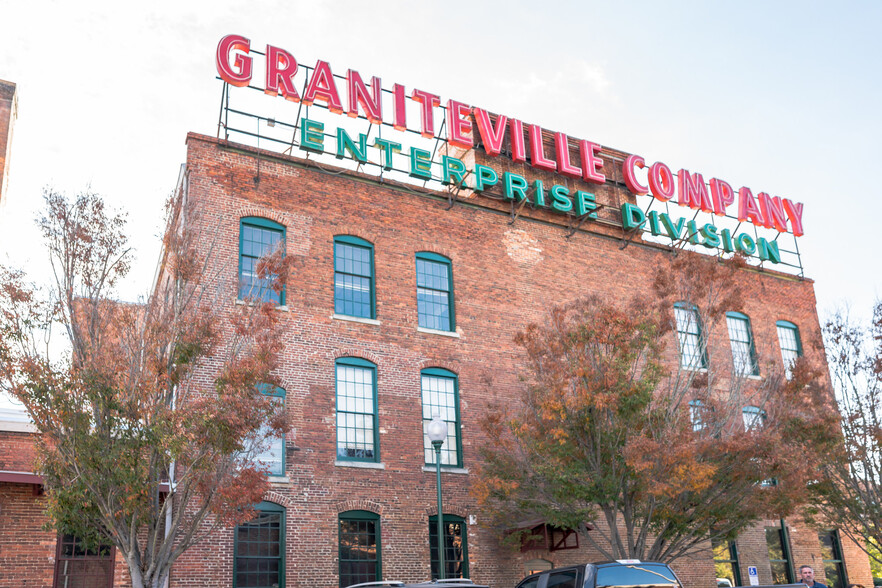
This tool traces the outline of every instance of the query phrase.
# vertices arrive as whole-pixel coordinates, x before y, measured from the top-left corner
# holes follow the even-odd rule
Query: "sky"
[[[806,276],[814,280],[820,318],[844,306],[856,317],[868,317],[874,300],[882,295],[876,226],[882,211],[878,190],[882,168],[882,42],[877,30],[882,21],[882,2],[741,1],[737,2],[666,1],[496,2],[371,1],[191,2],[186,0],[139,2],[0,0],[0,78],[17,83],[19,107],[12,144],[10,181],[0,213],[0,263],[25,269],[38,281],[49,280],[47,256],[34,225],[46,185],[71,195],[88,188],[104,195],[111,206],[128,212],[136,260],[129,280],[121,287],[120,298],[133,300],[148,293],[158,258],[164,201],[173,189],[184,157],[187,131],[216,136],[222,85],[216,78],[214,59],[217,43],[225,34],[243,34],[257,49],[269,43],[286,49],[308,66],[323,58],[340,74],[349,68],[383,79],[385,87],[397,82],[589,140],[704,175],[804,203],[804,235],[798,241]]]

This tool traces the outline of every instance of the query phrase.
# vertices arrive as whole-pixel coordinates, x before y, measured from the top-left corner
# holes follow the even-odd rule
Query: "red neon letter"
[[[801,236],[804,234],[802,220],[803,208],[803,204],[799,202],[795,203],[790,200],[785,198],[783,201],[784,208],[791,222],[792,230],[794,236]]]
[[[298,65],[294,57],[283,49],[267,45],[266,60],[266,76],[265,93],[276,97],[281,92],[284,98],[294,102],[300,102],[300,97],[294,85],[293,78],[297,71]]]
[[[535,168],[554,172],[558,169],[555,161],[546,158],[544,154],[544,149],[542,128],[537,125],[530,125],[529,135],[530,139],[531,165]]]
[[[578,179],[582,177],[582,169],[572,164],[570,159],[569,146],[569,139],[566,134],[559,132],[555,134],[555,142],[559,173]]]
[[[673,196],[675,188],[674,185],[673,175],[669,167],[665,164],[661,162],[656,162],[651,167],[648,175],[649,185],[653,197],[661,201],[667,201]]]
[[[407,130],[406,121],[406,104],[405,89],[403,85],[396,83],[393,87],[393,93],[394,115],[393,126],[396,130],[401,131]]]
[[[679,194],[678,203],[682,206],[688,206],[694,209],[699,209],[705,212],[713,212],[713,208],[701,173],[690,174],[686,169],[682,169],[678,172]]]
[[[739,207],[738,220],[741,221],[749,220],[754,224],[758,226],[764,226],[764,220],[761,212],[757,205],[750,189],[745,187],[739,188]]]
[[[648,193],[649,188],[639,183],[636,177],[634,167],[645,168],[645,160],[641,156],[635,155],[629,155],[625,160],[623,164],[623,174],[626,185],[631,193],[642,195]]]
[[[250,47],[250,39],[237,35],[227,35],[220,40],[216,53],[216,67],[219,75],[225,82],[238,87],[247,86],[252,76],[252,59],[248,54]],[[243,51],[244,55],[236,53],[232,67],[229,61],[230,54],[234,51]]]
[[[510,130],[511,147],[512,153],[511,157],[514,162],[525,162],[526,158],[526,154],[523,127],[522,121],[515,119],[511,119]]]
[[[471,109],[468,105],[452,100],[448,100],[447,111],[448,143],[454,146],[465,149],[471,149],[473,145],[472,125],[470,115]]]
[[[784,207],[780,197],[771,197],[764,192],[757,195],[761,212],[764,219],[764,226],[768,228],[774,228],[779,232],[787,232],[787,227]]]
[[[601,171],[604,161],[597,156],[602,146],[592,142],[584,140],[580,142],[580,150],[583,169],[583,176],[586,181],[603,184],[606,180],[605,176]]]
[[[321,60],[318,60],[308,85],[305,91],[302,101],[304,105],[312,105],[316,99],[321,99],[327,102],[329,111],[337,114],[341,114],[343,109],[331,69],[328,63]]]
[[[370,94],[360,75],[357,71],[350,69],[347,72],[348,103],[349,109],[347,113],[349,117],[357,117],[359,103],[363,107],[366,116],[369,121],[374,124],[382,124],[382,105],[381,82],[380,78],[374,77],[371,78],[371,87],[374,95]]]
[[[433,108],[440,105],[440,100],[439,96],[420,90],[414,89],[412,93],[412,98],[421,104],[421,135],[426,138],[434,138],[434,125]]]
[[[497,125],[494,130],[488,111],[476,107],[473,109],[478,129],[485,152],[489,155],[494,157],[499,155],[501,152],[508,119],[505,115],[498,115],[496,121]]]
[[[734,202],[734,192],[730,185],[726,182],[713,177],[710,181],[711,192],[711,196],[713,203],[714,213],[719,216],[725,216],[727,206]]]

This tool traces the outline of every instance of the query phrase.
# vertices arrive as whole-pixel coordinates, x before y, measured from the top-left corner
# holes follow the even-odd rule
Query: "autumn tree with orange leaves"
[[[43,193],[47,204],[39,223],[49,254],[55,280],[46,290],[35,287],[21,271],[0,267],[0,388],[21,402],[37,428],[39,470],[44,477],[51,523],[59,532],[73,534],[92,546],[113,544],[127,563],[134,588],[162,587],[174,560],[220,525],[230,526],[251,518],[268,485],[262,466],[252,459],[265,448],[269,438],[286,432],[285,416],[259,387],[274,382],[272,374],[281,344],[273,309],[255,299],[244,305],[230,305],[236,287],[224,284],[217,260],[212,260],[212,236],[195,233],[182,219],[197,213],[186,209],[183,198],[170,199],[162,267],[154,290],[142,304],[127,304],[114,301],[114,289],[131,268],[124,216],[107,211],[100,196],[85,192],[72,199],[48,189]],[[280,252],[261,263],[262,282],[279,289],[285,270]],[[53,336],[60,331],[65,344],[59,353]]]
[[[552,309],[544,324],[530,324],[516,337],[526,356],[522,402],[514,407],[492,406],[482,424],[489,441],[481,449],[483,460],[472,492],[495,528],[512,542],[523,540],[530,531],[513,529],[512,521],[541,519],[554,526],[574,530],[604,558],[672,561],[708,548],[708,540],[729,540],[760,518],[788,516],[805,500],[807,441],[801,433],[806,427],[830,429],[830,418],[819,408],[831,405],[820,386],[806,386],[816,375],[800,367],[789,380],[769,364],[761,381],[747,377],[734,363],[726,345],[717,345],[714,334],[725,329],[725,311],[742,309],[742,293],[734,276],[742,264],[680,251],[657,275],[652,293],[624,302],[593,296]],[[698,355],[705,357],[706,370],[684,364],[668,346],[678,344],[674,303],[685,303],[703,327]],[[742,407],[758,407],[757,417],[744,421]]]

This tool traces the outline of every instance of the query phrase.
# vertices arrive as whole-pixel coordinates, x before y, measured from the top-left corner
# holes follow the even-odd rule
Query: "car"
[[[389,580],[361,583],[349,586],[346,588],[380,588],[384,587],[395,588],[489,588],[488,586],[475,584],[470,579],[457,578],[453,579],[435,580],[426,582],[409,584],[399,581]]]
[[[716,578],[717,586],[717,588],[731,588],[734,586],[733,585],[730,579],[726,578]]]
[[[528,576],[518,584],[517,588],[610,588],[614,587],[643,588],[683,588],[683,585],[668,565],[660,562],[646,562],[630,559],[583,564],[557,568]]]

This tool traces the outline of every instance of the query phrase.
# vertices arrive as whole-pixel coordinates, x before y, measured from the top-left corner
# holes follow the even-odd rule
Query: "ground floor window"
[[[834,529],[818,533],[821,547],[821,552],[826,578],[826,584],[832,588],[845,588],[848,584],[847,576],[842,554],[841,544],[838,531]]]
[[[445,579],[456,578],[468,578],[467,532],[464,519],[454,515],[444,514],[442,530],[444,537],[444,547]],[[433,579],[438,578],[439,564],[437,528],[437,516],[431,516],[429,522],[430,555],[431,565],[431,575]]]
[[[234,588],[284,588],[284,549],[285,509],[279,505],[268,502],[262,502],[255,507],[257,511],[255,518],[236,527],[234,553]]]
[[[339,575],[341,588],[360,583],[378,581],[382,580],[381,573],[380,521],[379,515],[368,511],[358,511],[341,512],[338,519]]]
[[[111,587],[113,583],[114,549],[107,545],[87,549],[79,538],[66,534],[59,537],[57,543],[54,586],[58,588],[89,587]]]
[[[785,584],[794,583],[794,577],[789,542],[786,529],[783,525],[778,527],[769,527],[765,528],[767,546],[772,575],[772,584]]]
[[[728,580],[730,586],[742,586],[736,545],[734,541],[712,541],[716,577],[719,586],[721,580]]]

